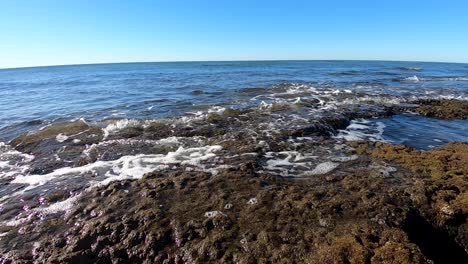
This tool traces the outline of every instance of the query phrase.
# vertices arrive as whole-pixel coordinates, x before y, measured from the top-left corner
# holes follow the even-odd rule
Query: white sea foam
[[[116,121],[108,125],[106,126],[108,127],[103,128],[104,138],[105,139],[112,133],[118,132],[127,127],[135,126],[137,127],[142,125],[143,124],[139,121],[134,119],[122,119],[117,121]]]
[[[180,147],[176,152],[170,152],[166,155],[159,154],[151,155],[146,155],[124,156],[117,160],[111,161],[99,161],[80,167],[70,167],[60,168],[48,174],[42,175],[19,175],[10,183],[27,184],[32,188],[43,185],[52,180],[59,178],[77,176],[87,173],[91,173],[100,176],[101,180],[97,180],[92,184],[96,186],[105,185],[114,181],[129,179],[139,179],[145,174],[157,170],[168,169],[175,165],[185,165],[195,167],[202,171],[206,168],[201,163],[217,156],[216,152],[220,151],[223,147],[215,145],[195,148],[186,148]]]
[[[421,78],[422,81],[468,81],[468,77],[428,77],[426,78]]]
[[[402,80],[404,81],[415,82],[425,81],[426,82],[436,82],[441,81],[439,82],[447,81],[456,82],[458,81],[463,82],[468,81],[468,77],[425,77],[412,76],[412,77],[403,78]]]
[[[340,105],[349,105],[360,104],[368,102],[380,103],[383,104],[392,105],[396,105],[404,102],[407,101],[403,98],[388,96],[370,96],[366,95],[364,96],[349,98],[347,98],[340,101],[332,102],[333,104]]]
[[[0,223],[6,226],[19,226],[25,223],[30,221],[34,218],[38,217],[39,218],[43,218],[48,215],[57,213],[62,212],[67,212],[71,209],[81,195],[76,195],[64,200],[59,202],[53,203],[47,206],[43,207],[38,207],[28,210],[27,213],[23,212],[14,218]]]
[[[210,113],[223,113],[226,109],[226,108],[218,106],[214,106],[210,108],[209,108],[207,112]]]
[[[205,144],[205,141],[203,137],[193,136],[195,137],[169,137],[157,140],[139,139],[120,139],[103,141],[101,142],[86,146],[85,150],[83,150],[82,155],[84,157],[91,157],[92,152],[101,149],[99,148],[106,149],[113,145],[123,146],[124,145],[130,146],[147,145],[157,146],[158,145],[165,145],[175,147],[201,146]]]
[[[9,195],[4,195],[0,201],[4,201],[12,199],[17,199],[29,191],[42,187],[44,191],[62,184],[73,184],[74,188],[85,191],[98,186],[104,186],[112,182],[130,179],[140,179],[146,174],[157,170],[174,169],[184,165],[192,171],[204,171],[216,174],[219,169],[230,167],[229,165],[217,164],[217,153],[221,151],[223,147],[216,145],[208,146],[188,148],[180,147],[175,151],[167,153],[166,155],[161,154],[124,156],[119,159],[111,161],[99,161],[80,167],[68,167],[60,168],[48,174],[40,175],[25,174],[25,170],[12,175],[14,178],[9,184],[24,184],[28,186]],[[33,214],[46,215],[69,210],[79,197],[75,195],[63,201],[51,204],[45,207],[37,207],[30,210],[26,213],[21,214],[14,219],[2,223],[9,226],[17,226],[29,221]],[[177,138],[168,138],[165,142],[176,142]]]
[[[250,198],[247,203],[247,204],[252,205],[254,205],[258,203],[258,199],[254,197],[255,198]]]
[[[70,197],[67,199],[59,202],[53,203],[46,207],[41,207],[33,209],[34,210],[38,211],[44,214],[51,214],[59,212],[64,212],[70,210],[78,199],[80,195],[78,195]]]
[[[225,214],[220,211],[208,211],[210,212],[205,212],[204,216],[208,218],[213,218],[219,216],[226,216]]]
[[[56,141],[62,143],[66,141],[66,139],[67,141],[69,137],[61,133],[56,136]]]
[[[369,129],[369,126],[356,123],[351,123],[347,128],[347,129],[351,129],[360,130]]]
[[[395,172],[398,170],[394,167],[392,167],[387,164],[383,164],[375,163],[370,164],[369,167],[370,168],[378,171],[382,177],[387,177],[391,175],[391,173]]]
[[[336,153],[335,153],[329,149],[323,149],[317,148],[310,150],[312,152],[285,151],[279,152],[267,152],[265,155],[266,161],[262,168],[259,172],[263,172],[267,171],[268,173],[286,177],[302,177],[325,174],[331,172],[339,166],[342,162],[346,162],[358,159],[357,155],[346,156],[342,153],[349,148],[347,146],[343,146],[335,149]]]
[[[11,177],[22,174],[26,173],[29,168],[29,163],[34,160],[35,157],[32,155],[26,154],[15,150],[8,145],[3,142],[0,142],[0,178],[5,177]]]
[[[264,157],[267,158],[266,165],[262,167],[271,173],[286,177],[292,176],[296,176],[300,175],[302,170],[306,170],[314,165],[314,160],[319,157],[312,155],[309,153],[301,153],[297,151],[283,151],[281,152],[267,152]]]
[[[1,222],[2,225],[7,226],[13,227],[14,226],[19,226],[27,222],[32,219],[33,214],[31,214],[26,217],[21,217],[21,215],[18,216],[13,219],[7,221]]]
[[[374,141],[385,141],[383,138],[383,134],[385,129],[385,125],[381,122],[371,122],[368,120],[359,120],[355,120],[351,121],[351,123],[347,128],[343,130],[339,130],[339,134],[333,137],[339,139],[343,139],[347,141],[367,140]]]
[[[325,162],[317,165],[310,173],[312,175],[319,175],[328,173],[332,171],[338,167],[339,165],[339,163],[331,162]]]
[[[317,104],[319,108],[313,108],[309,111],[317,113],[332,110],[344,105],[349,105],[360,104],[369,102],[387,104],[399,104],[402,102],[406,102],[406,98],[395,96],[387,95],[380,86],[376,87],[376,85],[359,85],[354,87],[366,93],[355,94],[357,96],[349,96],[349,94],[354,94],[354,91],[350,89],[334,88],[317,88],[304,84],[298,84],[290,83],[286,92],[268,93],[257,95],[249,100],[258,102],[258,108],[263,109],[268,109],[277,104],[297,104],[302,101],[313,100],[318,100]],[[414,76],[407,80],[410,81],[415,81],[418,76]],[[297,95],[299,96],[291,99],[291,94]],[[381,90],[376,93],[377,88]]]
[[[402,67],[402,69],[410,71],[420,71],[423,69],[419,67]]]
[[[403,80],[406,81],[415,82],[419,82],[420,80],[421,79],[417,76],[415,75],[413,76],[404,78]]]
[[[194,121],[197,121],[205,119],[209,114],[213,113],[222,114],[226,109],[226,108],[218,106],[213,106],[211,107],[205,111],[187,112],[186,111],[186,116],[183,116],[172,121],[176,122],[180,122],[184,124],[189,124]]]
[[[344,162],[356,160],[360,157],[357,155],[352,155],[350,156],[333,157],[332,156],[332,161],[340,162]]]
[[[266,102],[262,100],[260,103],[260,106],[258,106],[262,109],[266,109],[271,108],[273,104],[271,103],[266,103]]]

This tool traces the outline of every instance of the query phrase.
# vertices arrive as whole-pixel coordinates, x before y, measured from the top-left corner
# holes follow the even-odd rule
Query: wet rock
[[[132,138],[142,136],[144,129],[141,127],[135,127],[129,126],[131,127],[127,127],[119,131],[119,136],[123,138]]]
[[[459,100],[436,100],[433,99],[429,100],[420,100],[413,102],[416,106],[397,106],[393,107],[394,111],[404,112],[405,111],[415,112],[419,114],[424,116],[437,118],[450,120],[459,119],[463,120],[468,119],[468,102]]]
[[[11,141],[11,145],[17,149],[24,152],[30,152],[36,145],[45,140],[52,139],[56,139],[56,137],[60,135],[69,137],[75,135],[80,136],[78,135],[85,132],[89,134],[95,133],[100,136],[102,132],[100,128],[95,127],[91,127],[87,124],[81,121],[77,121],[75,122],[52,125],[41,130],[34,132],[26,133],[18,137]],[[61,143],[68,139],[64,139]]]
[[[146,175],[142,180],[121,182],[98,188],[84,195],[76,208],[71,212],[62,228],[52,227],[40,240],[42,246],[36,249],[37,254],[29,257],[39,262],[69,262],[82,261],[143,263],[148,262],[255,262],[267,260],[274,262],[318,262],[322,263],[348,261],[359,263],[368,262],[379,252],[377,260],[386,260],[392,257],[385,253],[393,249],[400,249],[412,259],[424,259],[416,245],[409,242],[400,228],[406,220],[405,209],[412,203],[398,182],[393,183],[383,178],[375,179],[371,171],[363,171],[358,175],[349,175],[328,183],[324,177],[317,176],[307,180],[293,181],[278,177],[255,173],[255,165],[247,165],[232,169],[226,169],[214,176],[208,173],[184,172],[157,172]],[[386,233],[390,225],[403,236],[394,235],[390,246]],[[382,225],[375,221],[376,217],[388,224]]]
[[[296,103],[297,106],[302,107],[316,107],[320,102],[320,100],[312,98],[313,99],[302,99],[302,97],[300,101]]]
[[[226,117],[239,117],[240,115],[244,115],[252,112],[252,110],[250,109],[238,109],[226,108],[222,113],[223,116]]]
[[[221,134],[225,131],[224,124],[224,119],[215,113],[211,113],[207,119],[208,123],[204,123],[196,124],[196,126],[190,126],[186,124],[180,123],[176,123],[172,124],[169,122],[153,122],[144,128],[143,137],[146,139],[157,140],[170,137],[193,137],[197,136],[206,137],[211,137],[216,135]],[[213,122],[216,126],[212,124]],[[223,123],[219,122],[223,121]]]
[[[363,119],[376,118],[380,118],[392,116],[394,113],[391,107],[389,107],[378,105],[359,105],[354,107],[343,109],[343,114],[352,120],[352,119],[365,118]]]
[[[389,241],[384,243],[382,247],[377,248],[374,255],[371,259],[371,263],[426,263],[425,259],[421,255],[421,254],[415,245],[407,244],[408,243],[393,242]]]
[[[329,126],[318,123],[314,124],[312,124],[306,127],[300,128],[294,131],[290,131],[290,136],[296,137],[315,136],[330,136],[332,135],[332,131],[331,131]]]
[[[172,130],[171,125],[163,122],[152,122],[151,124],[144,129],[144,137],[148,139],[152,139],[155,140],[172,136]]]
[[[90,126],[81,120],[76,122],[52,125],[41,130],[24,134],[11,141],[11,145],[17,150],[26,153],[31,154],[35,156],[30,169],[30,173],[37,174],[43,174],[48,173],[59,167],[68,166],[78,164],[83,150],[85,149],[85,145],[97,143],[103,139],[103,133],[101,128]]]
[[[365,154],[388,161],[396,163],[412,171],[418,180],[408,190],[415,205],[429,221],[433,225],[437,228],[444,230],[464,248],[468,250],[468,241],[466,238],[467,229],[462,228],[468,224],[468,181],[467,177],[468,173],[468,143],[451,143],[441,148],[428,151],[421,151],[402,145],[394,145],[382,143],[354,142],[349,144],[357,149],[358,153]]]
[[[332,115],[326,116],[312,122],[306,126],[302,127],[290,132],[290,135],[294,137],[317,136],[323,136],[327,137],[333,135],[338,129],[342,129],[346,128],[349,124],[350,120],[346,116],[342,115],[336,115]]]
[[[88,262],[107,263],[253,263],[261,262],[282,263],[424,263],[438,259],[437,249],[446,249],[459,259],[466,259],[467,233],[467,144],[453,143],[443,148],[425,152],[402,146],[371,142],[351,142],[347,147],[330,136],[339,129],[346,127],[352,118],[370,118],[392,115],[391,109],[380,106],[358,106],[352,110],[341,109],[318,116],[312,114],[306,118],[289,118],[314,110],[316,101],[307,106],[280,104],[270,108],[240,110],[232,109],[196,116],[191,120],[182,119],[150,121],[117,129],[106,140],[89,148],[78,164],[85,164],[99,160],[114,160],[124,155],[151,154],[165,154],[178,148],[178,144],[153,145],[155,140],[176,136],[180,140],[192,139],[191,147],[199,140],[205,144],[223,146],[223,155],[216,156],[217,170],[196,171],[189,164],[147,174],[140,180],[115,182],[83,192],[70,213],[44,216],[36,214],[21,227],[0,226],[1,233],[8,233],[0,238],[0,255],[8,261],[50,263]],[[37,161],[32,168],[40,173],[64,165],[67,159],[72,166],[86,144],[102,139],[102,133],[94,138],[88,132],[94,129],[80,124],[70,124],[34,135],[23,135],[14,142],[15,146],[36,155]],[[290,170],[294,161],[313,177],[291,179],[272,175],[272,171],[263,170],[269,152],[280,153],[299,152],[281,165]],[[46,202],[63,201],[71,193],[58,190],[44,196]],[[2,207],[2,216],[15,216],[17,211]],[[420,234],[430,234],[431,239],[423,240]],[[51,155],[56,153],[60,160],[50,160]],[[334,152],[342,152],[340,157],[333,157]]]

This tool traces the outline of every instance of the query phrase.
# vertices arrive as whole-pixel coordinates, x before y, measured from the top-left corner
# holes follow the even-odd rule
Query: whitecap
[[[404,81],[419,82],[420,80],[418,76],[415,75],[411,77],[407,77],[403,79]]]

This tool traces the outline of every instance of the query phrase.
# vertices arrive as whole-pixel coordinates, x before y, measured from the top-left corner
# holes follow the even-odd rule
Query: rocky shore
[[[416,101],[412,106],[369,106],[346,109],[299,123],[278,122],[274,132],[266,133],[264,120],[270,121],[271,116],[286,117],[313,106],[315,102],[297,107],[279,106],[263,111],[229,109],[219,113],[211,113],[190,123],[164,120],[143,125],[136,123],[117,130],[106,130],[80,121],[46,128],[36,133],[22,135],[10,143],[15,149],[35,156],[29,172],[44,175],[64,166],[80,167],[98,161],[116,160],[126,155],[153,153],[167,155],[178,151],[177,146],[153,144],[155,140],[177,137],[203,140],[204,144],[221,147],[223,159],[214,161],[217,165],[199,170],[192,163],[178,163],[177,168],[168,168],[148,173],[138,180],[125,179],[94,187],[77,197],[73,207],[64,214],[53,214],[34,222],[16,226],[0,226],[0,262],[13,263],[300,263],[468,263],[468,143],[454,142],[439,148],[423,151],[401,145],[369,141],[340,141],[332,136],[356,118],[386,117],[398,112],[412,111],[421,115],[446,119],[468,119],[468,103],[463,101],[427,101]],[[275,155],[290,155],[294,152],[300,153],[286,165],[277,168],[270,158]],[[45,203],[66,200],[71,193],[58,190],[48,194]],[[310,160],[317,159],[322,163],[303,162],[305,153],[311,153]],[[296,176],[284,177],[280,169],[298,172]],[[18,210],[13,207],[1,213],[14,215]],[[1,180],[2,187],[13,186],[8,180]],[[49,158],[57,152],[59,159]],[[109,142],[105,145],[99,145],[104,139]],[[125,145],[116,143],[126,139]]]
[[[441,100],[427,99],[425,100],[417,100],[413,102],[413,106],[398,106],[391,108],[395,111],[406,111],[415,112],[423,116],[445,119],[449,120],[458,119],[468,119],[468,101],[452,100]]]

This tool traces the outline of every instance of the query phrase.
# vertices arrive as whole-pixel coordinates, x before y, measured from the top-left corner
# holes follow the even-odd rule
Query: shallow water
[[[414,114],[400,114],[389,117],[365,120],[353,120],[347,129],[341,131],[337,137],[349,140],[363,140],[384,141],[395,144],[403,144],[417,149],[428,150],[433,148],[442,146],[450,142],[468,142],[468,120],[450,120],[450,121],[418,116]]]
[[[386,119],[382,119],[381,122],[386,125],[383,134],[383,138],[391,143],[407,145],[416,148],[426,150],[433,148],[438,147],[453,141],[464,142],[468,142],[468,120],[455,120],[449,121],[432,118],[423,118],[413,115],[397,115]]]

